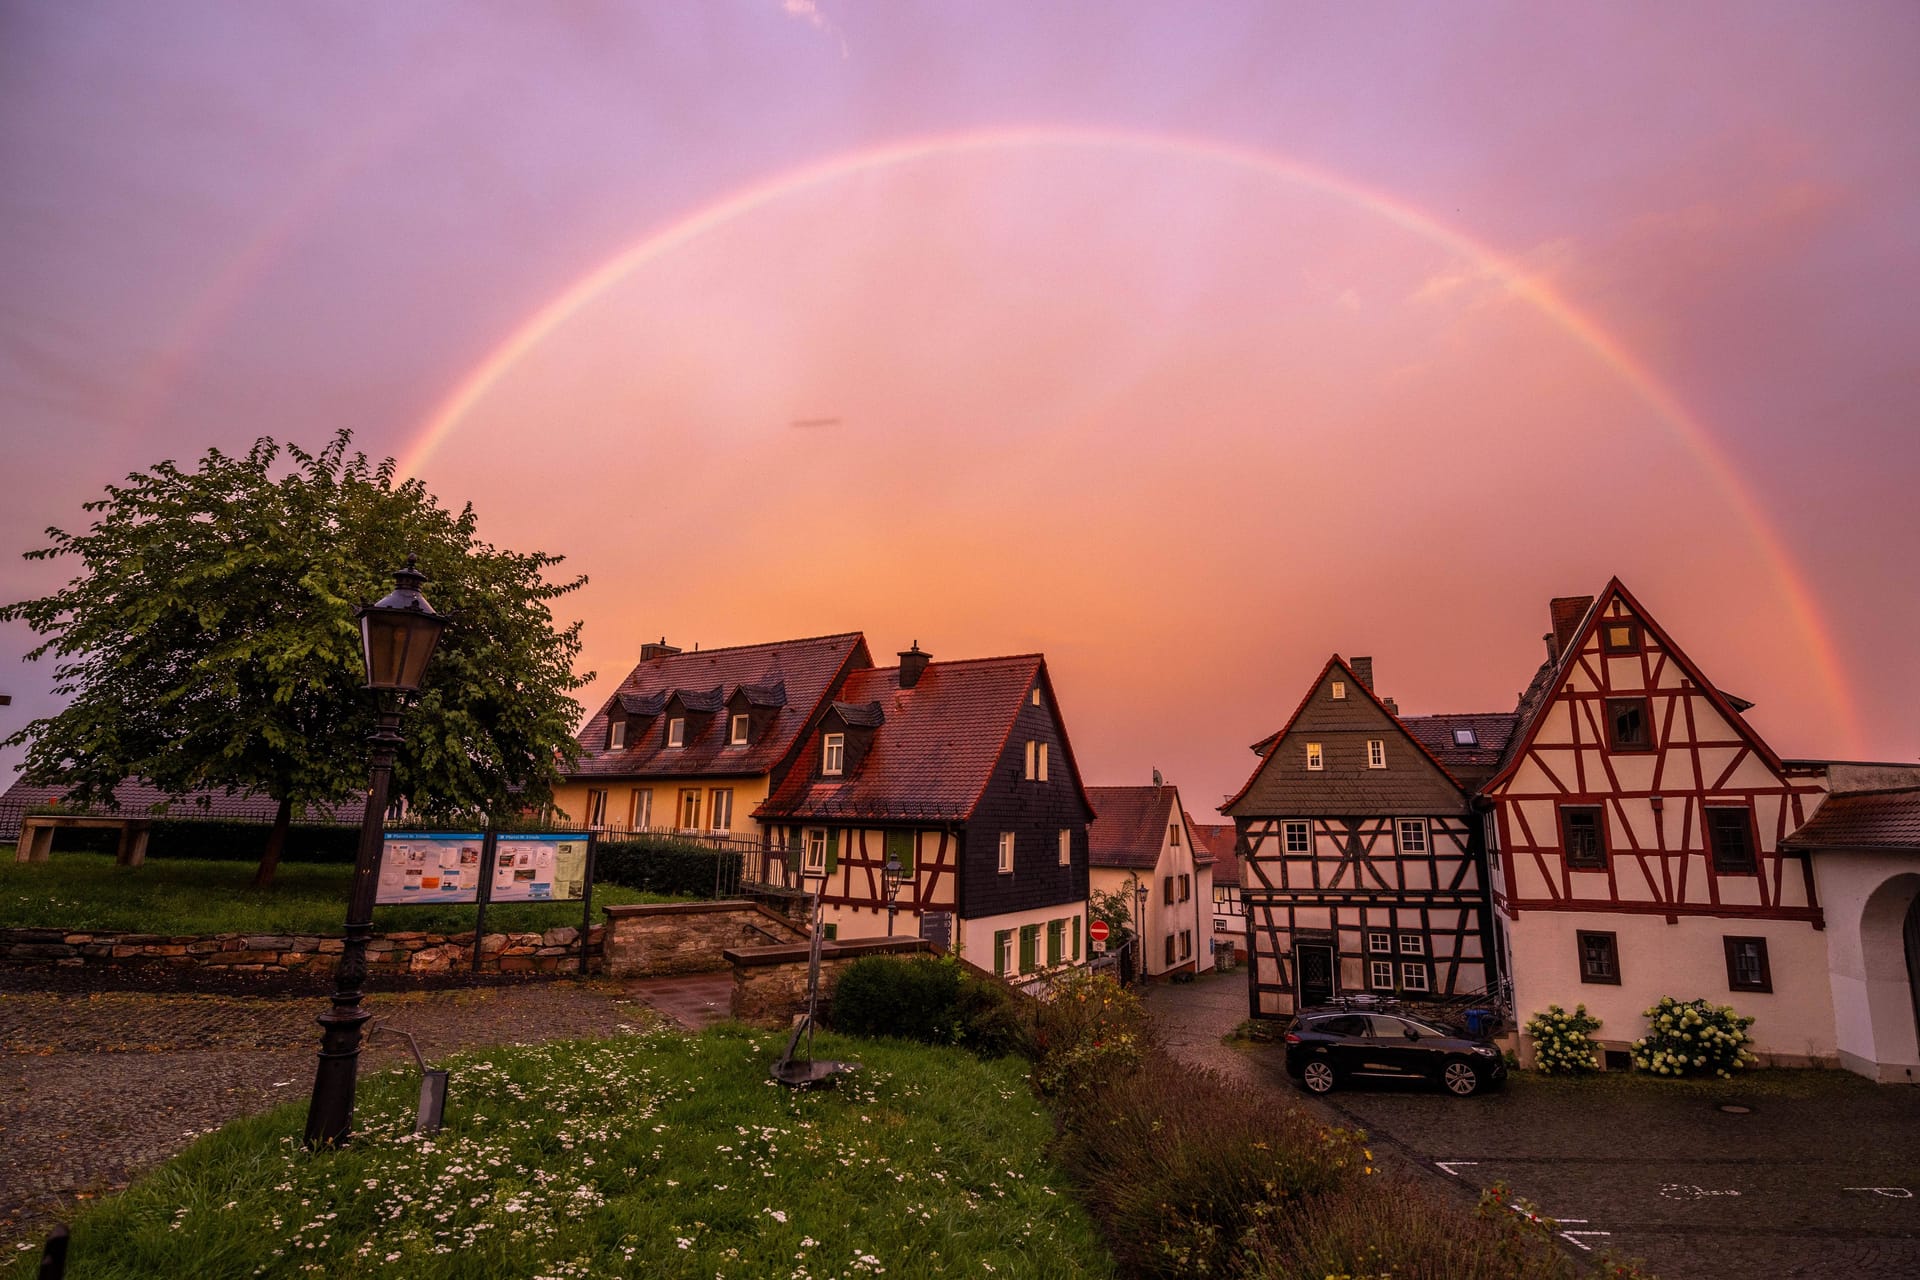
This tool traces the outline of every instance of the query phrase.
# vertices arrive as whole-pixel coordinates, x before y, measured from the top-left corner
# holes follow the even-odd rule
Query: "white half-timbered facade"
[[[1748,704],[1717,689],[1616,579],[1598,596],[1555,599],[1548,658],[1520,702],[1520,725],[1501,768],[1484,789],[1497,830],[1494,899],[1518,1019],[1557,1003],[1584,1003],[1603,1023],[1595,1037],[1618,1054],[1646,1030],[1642,1012],[1664,995],[1726,1002],[1757,1019],[1751,1030],[1757,1051],[1784,1062],[1830,1059],[1834,1040],[1821,909],[1808,856],[1779,848],[1817,806],[1826,786],[1820,770],[1788,768],[1741,716]]]
[[[1338,996],[1362,994],[1428,999],[1482,992],[1492,978],[1481,831],[1461,785],[1372,690],[1371,660],[1333,656],[1284,729],[1254,748],[1262,757],[1244,788],[1221,809],[1235,820],[1249,964],[1250,1013],[1279,1017]]]

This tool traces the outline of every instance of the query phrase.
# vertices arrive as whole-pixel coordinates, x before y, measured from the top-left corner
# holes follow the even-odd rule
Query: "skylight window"
[[[1477,732],[1472,728],[1468,727],[1456,728],[1452,731],[1453,742],[1455,746],[1464,747],[1478,746]]]

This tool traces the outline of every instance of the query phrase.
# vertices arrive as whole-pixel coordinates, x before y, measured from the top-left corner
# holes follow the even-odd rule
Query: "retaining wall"
[[[731,1015],[739,1021],[764,1028],[787,1028],[806,1008],[810,957],[808,944],[770,945],[727,950],[724,958],[732,966],[734,981],[731,1002]],[[909,954],[931,950],[929,942],[916,936],[822,942],[821,951],[820,992],[820,1021],[827,1022],[832,993],[846,965],[854,959],[873,954]]]
[[[605,948],[605,970],[610,976],[633,977],[724,971],[728,966],[728,949],[804,942],[808,930],[784,915],[752,900],[724,900],[709,902],[619,905],[606,907],[608,936]]]
[[[332,971],[345,945],[341,937],[231,933],[191,937],[104,931],[71,931],[39,928],[0,929],[0,964],[11,966],[45,965],[73,969],[141,966],[261,975],[291,975]],[[474,933],[446,934],[399,932],[372,935],[368,950],[369,976],[463,974],[470,970]],[[560,926],[540,933],[490,933],[480,938],[481,972],[506,974],[578,973],[581,944],[579,929]],[[594,926],[586,938],[589,971],[600,970],[604,926]]]

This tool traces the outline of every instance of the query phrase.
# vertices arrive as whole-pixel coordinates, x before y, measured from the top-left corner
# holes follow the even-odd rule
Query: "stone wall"
[[[733,970],[734,980],[730,1011],[735,1019],[762,1028],[787,1028],[806,1008],[810,956],[807,944],[750,947],[728,950],[725,957]],[[931,950],[928,942],[918,936],[823,942],[821,948],[820,1019],[828,1021],[832,992],[847,964],[856,958],[877,954],[909,954]]]
[[[744,899],[709,902],[619,905],[603,908],[608,919],[605,970],[610,976],[635,977],[722,971],[728,967],[728,949],[799,943],[808,936],[805,927],[758,903]]]
[[[342,938],[311,935],[228,934],[185,936],[46,929],[0,929],[0,965],[48,965],[71,969],[101,966],[154,966],[268,976],[331,972],[345,946]],[[448,935],[417,932],[374,934],[368,948],[369,976],[463,974],[470,970],[474,933]],[[579,929],[563,926],[540,933],[485,934],[480,940],[481,973],[578,973],[581,946]],[[604,925],[590,929],[587,940],[589,971],[600,969]]]

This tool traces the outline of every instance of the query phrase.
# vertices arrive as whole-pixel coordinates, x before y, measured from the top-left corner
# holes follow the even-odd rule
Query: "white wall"
[[[1920,888],[1920,860],[1910,855],[1841,851],[1814,854],[1815,880],[1826,917],[1827,964],[1839,1057],[1846,1067],[1881,1082],[1920,1083],[1920,1037],[1901,931],[1907,910]]]

